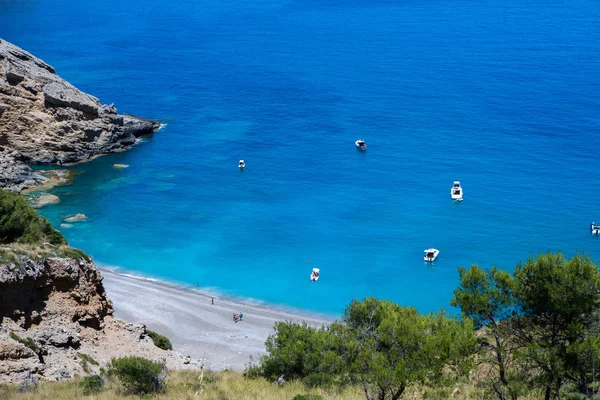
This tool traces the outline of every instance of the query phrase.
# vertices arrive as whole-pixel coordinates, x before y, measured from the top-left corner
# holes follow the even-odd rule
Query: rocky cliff
[[[154,346],[143,325],[126,323],[113,317],[112,303],[107,298],[99,271],[93,263],[83,258],[75,259],[52,258],[37,260],[22,258],[18,262],[0,264],[0,382],[18,382],[29,374],[41,379],[60,380],[68,379],[77,374],[82,375],[98,371],[114,357],[135,355],[159,361],[166,361],[167,367],[176,369],[199,367],[199,363],[173,351],[165,351]]]
[[[61,164],[86,160],[95,155],[122,150],[134,144],[137,137],[152,133],[160,127],[160,123],[128,115],[119,114],[113,105],[104,105],[96,98],[81,91],[57,75],[55,69],[43,61],[18,47],[0,39],[0,187],[16,191],[38,185],[44,181],[44,177],[33,173],[27,164]]]

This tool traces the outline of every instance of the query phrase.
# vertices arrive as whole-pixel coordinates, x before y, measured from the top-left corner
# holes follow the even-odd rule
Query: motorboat
[[[365,141],[361,139],[355,141],[356,148],[363,151],[367,149],[367,146]]]
[[[240,169],[244,169],[245,167],[245,162],[244,160],[240,160],[239,163],[239,165],[238,165]]]
[[[425,256],[424,255],[424,260],[428,262],[432,262],[435,261],[435,260],[439,254],[439,250],[433,248],[429,248],[429,249],[424,250]]]
[[[315,282],[318,281],[320,274],[320,269],[316,268],[313,268],[310,276],[311,282]]]
[[[591,233],[594,234],[600,234],[600,225],[596,225],[595,222],[592,222],[590,226]]]
[[[463,199],[463,190],[459,181],[454,181],[453,186],[451,190],[451,197],[453,200],[462,201]]]

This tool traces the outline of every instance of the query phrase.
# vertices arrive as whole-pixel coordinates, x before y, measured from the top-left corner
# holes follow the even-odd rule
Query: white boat
[[[451,197],[453,200],[462,201],[463,199],[463,190],[461,186],[459,181],[454,181],[453,186],[451,190]]]
[[[367,146],[365,141],[361,139],[360,139],[356,141],[355,140],[355,144],[358,149],[363,151],[367,149]]]
[[[600,225],[596,225],[593,221],[590,226],[591,233],[594,234],[600,234]]]
[[[316,268],[313,268],[310,276],[311,282],[315,282],[318,281],[320,274],[320,269]]]
[[[433,248],[429,248],[429,249],[424,250],[425,256],[424,255],[424,260],[428,262],[432,262],[435,261],[435,260],[439,254],[439,250]]]
[[[245,168],[245,164],[244,160],[240,160],[239,163],[239,165],[238,165],[240,169],[244,169]]]

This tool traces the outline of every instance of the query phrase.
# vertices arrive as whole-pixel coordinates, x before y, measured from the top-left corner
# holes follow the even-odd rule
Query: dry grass
[[[63,245],[55,246],[48,243],[44,244],[11,243],[11,244],[0,245],[0,263],[19,263],[20,259],[23,257],[33,260],[55,257],[75,258],[84,257],[89,257],[77,249],[72,248],[67,245]]]
[[[186,371],[170,371],[165,392],[151,397],[155,400],[194,400],[198,399],[207,400],[230,400],[235,399],[246,400],[291,400],[295,395],[311,393],[321,395],[324,399],[339,400],[364,400],[364,394],[357,388],[349,388],[341,392],[334,390],[329,391],[322,389],[307,389],[305,385],[300,382],[287,382],[281,387],[262,379],[246,379],[241,374],[234,372],[205,373]],[[117,380],[107,379],[104,391],[100,394],[85,396],[79,384],[82,379],[76,379],[72,381],[59,383],[49,382],[41,382],[34,392],[19,394],[17,386],[0,386],[0,400],[18,399],[23,400],[62,400],[83,398],[93,400],[140,399],[140,396],[126,395]]]
[[[314,394],[328,400],[364,400],[365,396],[361,388],[351,387],[343,390],[333,389],[309,389],[300,381],[287,382],[281,387],[274,383],[261,379],[247,379],[241,373],[230,372],[170,371],[165,392],[145,397],[160,400],[292,400],[297,394]],[[23,400],[58,400],[77,399],[100,400],[133,399],[139,400],[140,396],[126,394],[116,379],[107,379],[103,393],[85,396],[80,386],[81,378],[74,380],[60,383],[50,382],[41,382],[35,391],[28,393],[18,393],[18,387],[14,385],[0,385],[0,400],[18,399]],[[462,382],[452,387],[444,388],[431,388],[419,386],[407,390],[401,399],[416,400],[441,400],[446,399],[469,400],[481,400],[487,398],[475,382]],[[532,394],[522,397],[522,400],[535,400],[541,397]]]

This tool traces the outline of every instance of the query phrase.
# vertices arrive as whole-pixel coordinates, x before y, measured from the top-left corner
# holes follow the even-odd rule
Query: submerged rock
[[[113,168],[118,169],[124,169],[129,167],[129,165],[125,164],[113,164]]]
[[[85,214],[77,213],[75,215],[63,218],[63,221],[69,223],[74,222],[85,221],[87,220],[87,216]]]
[[[70,228],[74,225],[67,223],[61,223],[60,226],[62,228]]]
[[[44,193],[43,195],[37,196],[32,199],[32,204],[34,208],[39,208],[43,207],[47,205],[55,204],[59,204],[61,200],[58,196],[52,194]]]

